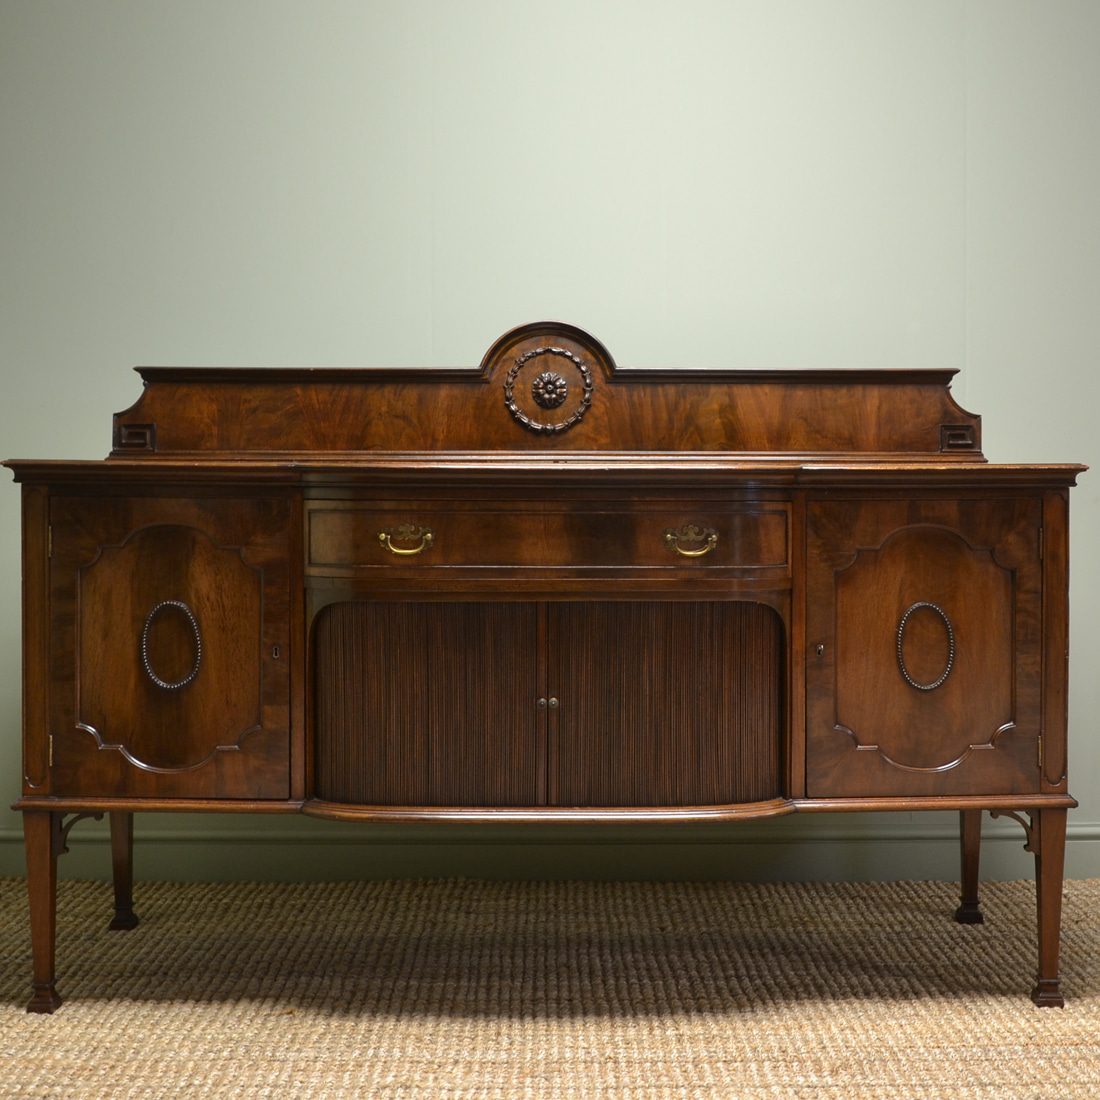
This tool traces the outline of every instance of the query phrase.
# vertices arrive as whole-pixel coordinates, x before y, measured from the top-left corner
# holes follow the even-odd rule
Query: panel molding
[[[122,541],[99,543],[92,558],[79,565],[75,571],[76,596],[75,651],[75,728],[93,737],[97,751],[118,753],[131,765],[143,771],[160,775],[194,772],[207,766],[223,753],[240,752],[245,740],[263,729],[263,712],[265,664],[262,658],[263,638],[264,568],[247,561],[247,545],[220,542],[208,530],[191,522],[154,522],[141,524],[128,532]],[[257,609],[254,649],[256,656],[255,711],[245,725],[223,731],[202,757],[177,764],[168,764],[146,759],[127,741],[87,720],[85,714],[89,689],[84,672],[86,664],[84,631],[89,589],[101,578],[92,571],[111,568],[112,562],[123,562],[125,553],[155,559],[156,553],[141,549],[143,542],[168,534],[184,533],[195,540],[195,549],[229,560],[253,586]],[[187,606],[200,658],[205,647],[207,668],[225,664],[215,645],[205,644],[193,610]],[[135,717],[150,705],[139,692],[126,718],[131,727],[129,735],[152,723],[154,716]],[[152,609],[182,601],[172,587],[169,596],[156,602]],[[150,619],[146,614],[140,652],[143,665]],[[192,691],[208,692],[206,681],[202,679]],[[196,659],[191,683],[203,670]],[[187,580],[194,571],[193,558],[188,558]],[[98,700],[98,677],[90,678]],[[191,592],[190,598],[193,602],[200,593]]]

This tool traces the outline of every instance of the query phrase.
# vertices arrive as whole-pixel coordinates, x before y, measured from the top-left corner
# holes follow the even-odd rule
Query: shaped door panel
[[[1040,503],[1035,499],[998,501],[832,502],[809,505],[807,732],[807,790],[810,797],[883,794],[916,795],[1031,792],[1039,789],[1041,577],[1039,554]]]
[[[287,797],[289,769],[289,680],[287,507],[283,501],[98,500],[58,498],[52,503],[53,550],[51,574],[53,793],[178,797]]]

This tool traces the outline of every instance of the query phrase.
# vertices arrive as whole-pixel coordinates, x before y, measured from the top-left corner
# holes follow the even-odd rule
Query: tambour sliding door
[[[784,686],[782,625],[776,613],[764,605],[723,601],[508,602],[364,601],[335,604],[322,611],[315,626],[313,650],[317,795],[326,800],[363,804],[508,806],[523,805],[608,806],[708,805],[762,800],[779,796]],[[540,646],[539,617],[546,623]]]
[[[783,627],[776,613],[762,604],[720,601],[557,603],[549,607],[548,689],[559,703],[550,713],[550,798],[556,804],[584,806],[704,805],[756,801],[778,796],[782,732],[783,668]]]
[[[535,805],[543,802],[544,719],[537,707],[539,670],[537,638],[538,604],[519,602],[361,602],[337,603],[321,611],[314,632],[313,649],[317,794],[324,799],[351,803],[402,805]]]

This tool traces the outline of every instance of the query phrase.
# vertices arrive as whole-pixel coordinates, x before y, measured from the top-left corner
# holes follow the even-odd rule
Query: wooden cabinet
[[[1029,496],[1001,499],[812,502],[808,511],[807,633],[811,650],[808,666],[807,791],[810,796],[933,795],[988,793],[1036,793],[1040,791],[1042,651],[1041,499]]]
[[[1067,809],[1068,495],[1083,466],[993,465],[982,456],[980,420],[953,401],[950,371],[625,370],[593,336],[565,323],[535,323],[504,334],[475,368],[410,371],[142,369],[143,394],[115,419],[113,452],[105,462],[10,461],[23,493],[23,811],[33,943],[33,1012],[57,1008],[54,963],[56,868],[68,829],[89,813],[111,814],[116,929],[132,928],[132,814],[147,811],[309,814],[322,819],[377,822],[726,822],[792,813],[951,810],[961,814],[961,922],[981,920],[977,884],[982,812],[1006,812],[1023,825],[1037,864],[1039,1005],[1059,1005],[1059,923]]]
[[[785,501],[735,502],[727,500],[671,501],[663,499],[605,500],[586,501],[566,496],[540,501],[519,499],[434,501],[411,499],[363,503],[316,499],[307,503],[306,524],[307,573],[318,577],[365,577],[403,565],[414,570],[562,568],[605,570],[655,570],[684,569],[727,570],[749,579],[784,579],[790,572],[790,503]]]
[[[288,798],[289,791],[290,634],[288,576],[288,506],[286,500],[125,498],[56,496],[50,502],[50,794],[57,796],[107,796]]]
[[[332,802],[402,806],[456,806],[661,807],[762,802],[779,797],[784,676],[782,623],[772,608],[756,603],[663,601],[461,602],[455,601],[354,602],[329,605],[318,616],[314,631],[316,786],[318,798]]]

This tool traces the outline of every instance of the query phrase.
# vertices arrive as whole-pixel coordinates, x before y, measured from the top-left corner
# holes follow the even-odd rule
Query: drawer
[[[790,505],[783,502],[742,505],[699,503],[622,504],[513,502],[311,502],[307,503],[306,528],[307,573],[343,577],[363,570],[400,568],[423,569],[446,567],[744,570],[786,575],[789,570]]]

